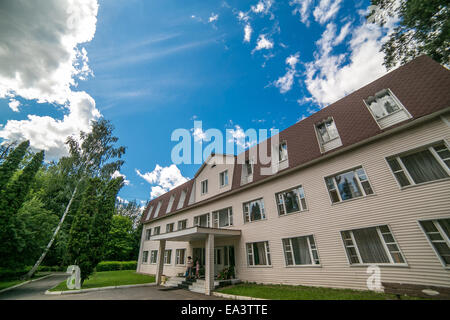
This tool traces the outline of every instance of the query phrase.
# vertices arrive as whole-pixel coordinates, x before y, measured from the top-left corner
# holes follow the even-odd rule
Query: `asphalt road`
[[[97,291],[83,293],[62,295],[44,295],[46,290],[53,287],[62,281],[66,279],[68,275],[64,274],[54,274],[44,279],[35,281],[13,289],[0,293],[0,300],[216,300],[220,299],[219,297],[203,295],[185,290],[179,290],[161,291],[166,287],[155,286],[128,288]]]

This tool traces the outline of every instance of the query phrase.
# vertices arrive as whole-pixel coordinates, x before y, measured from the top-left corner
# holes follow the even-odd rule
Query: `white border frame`
[[[420,219],[416,220],[417,223],[419,227],[426,239],[428,244],[430,245],[433,251],[437,257],[444,269],[449,270],[450,270],[450,264],[446,267],[445,263],[440,255],[436,250],[434,246],[428,236],[425,230],[420,222],[423,221],[430,221],[446,219],[450,219],[450,215],[446,217],[440,217],[430,218]],[[440,233],[442,233],[446,238],[446,234],[439,225],[440,228],[437,227]]]

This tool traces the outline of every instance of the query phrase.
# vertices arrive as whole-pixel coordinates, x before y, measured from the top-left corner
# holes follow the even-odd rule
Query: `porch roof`
[[[214,234],[215,238],[238,237],[241,235],[241,230],[233,229],[223,229],[196,226],[189,228],[172,232],[155,235],[151,236],[149,240],[159,241],[157,240],[180,241],[189,241],[202,240],[206,239],[207,235]]]

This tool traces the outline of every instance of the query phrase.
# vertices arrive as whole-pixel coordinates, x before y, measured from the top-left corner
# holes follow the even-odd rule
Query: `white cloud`
[[[60,120],[45,116],[28,115],[28,119],[20,121],[9,120],[0,132],[0,137],[7,139],[25,138],[30,139],[31,147],[46,150],[48,156],[61,156],[67,152],[64,143],[68,135],[77,134],[80,129],[88,131],[90,121],[101,115],[96,108],[94,100],[85,92],[75,92],[71,89],[77,85],[77,80],[83,80],[92,73],[88,65],[87,51],[77,46],[93,39],[96,29],[98,6],[97,0],[50,0],[42,2],[22,0],[15,0],[2,5],[3,14],[0,20],[0,37],[2,41],[0,52],[0,98],[19,96],[28,100],[35,100],[39,103],[53,103],[69,112]]]
[[[252,54],[254,51],[258,51],[264,49],[268,49],[266,50],[273,48],[273,43],[271,40],[267,39],[265,35],[263,34],[259,36],[257,42],[257,46],[253,49]]]
[[[129,185],[130,183],[130,181],[126,179],[126,175],[122,174],[118,171],[116,170],[111,176],[111,178],[115,178],[122,177],[125,185]]]
[[[232,142],[237,144],[236,145],[244,149],[246,149],[256,144],[256,141],[251,140],[247,140],[246,137],[244,130],[238,125],[235,125],[235,129],[227,129],[227,132],[233,137],[229,139],[228,142]]]
[[[241,11],[238,12],[238,17],[239,21],[241,21],[248,22],[249,18],[248,14]]]
[[[251,33],[252,35],[253,30],[250,24],[248,22],[244,28],[244,41],[246,42],[250,42],[251,38]]]
[[[268,14],[273,3],[273,0],[260,0],[256,5],[252,6],[251,5],[251,10],[255,13],[263,14],[264,15]]]
[[[194,141],[202,141],[206,139],[206,134],[202,129],[197,127],[196,129],[192,128],[191,131],[194,138]]]
[[[326,23],[327,21],[331,19],[336,15],[340,8],[340,4],[342,0],[321,0],[318,6],[316,6],[313,12],[316,21],[322,24]]]
[[[15,112],[19,112],[19,110],[20,102],[14,99],[11,99],[8,105],[9,105],[10,108]]]
[[[319,49],[315,54],[316,60],[306,64],[306,78],[305,83],[307,88],[311,95],[310,99],[321,106],[324,106],[334,102],[346,95],[378,78],[386,73],[386,69],[383,65],[384,55],[380,50],[382,45],[387,39],[387,34],[392,31],[396,18],[392,18],[386,26],[388,31],[387,31],[374,24],[369,24],[365,22],[358,27],[352,30],[348,24],[342,27],[338,36],[336,27],[333,23],[329,23],[320,40],[316,41]],[[333,55],[332,51],[334,47],[344,40],[348,33],[352,35],[348,45],[347,53]]]
[[[150,184],[157,186],[152,186],[150,196],[151,194],[151,198],[157,197],[190,180],[182,175],[178,167],[174,163],[168,167],[162,167],[157,164],[152,172],[147,172],[143,174],[136,168],[136,173]]]
[[[280,89],[280,93],[284,94],[285,93],[291,90],[292,87],[294,82],[294,77],[297,75],[296,66],[299,61],[299,55],[298,51],[297,53],[286,58],[285,62],[288,65],[286,74],[283,76],[279,78],[274,82],[274,86]]]
[[[211,13],[211,15],[208,20],[209,22],[210,23],[218,20],[219,16],[218,14]]]
[[[292,12],[294,15],[298,13],[300,16],[300,21],[308,26],[309,26],[309,19],[310,11],[313,0],[293,0],[289,2],[290,7],[291,6],[295,6],[295,7]]]

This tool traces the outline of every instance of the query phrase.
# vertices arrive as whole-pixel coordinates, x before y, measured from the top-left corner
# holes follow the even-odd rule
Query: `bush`
[[[96,267],[96,271],[109,271],[128,270],[136,270],[137,266],[137,261],[101,261]]]
[[[28,269],[14,269],[0,268],[0,280],[14,280],[18,279],[23,276],[28,272]]]

